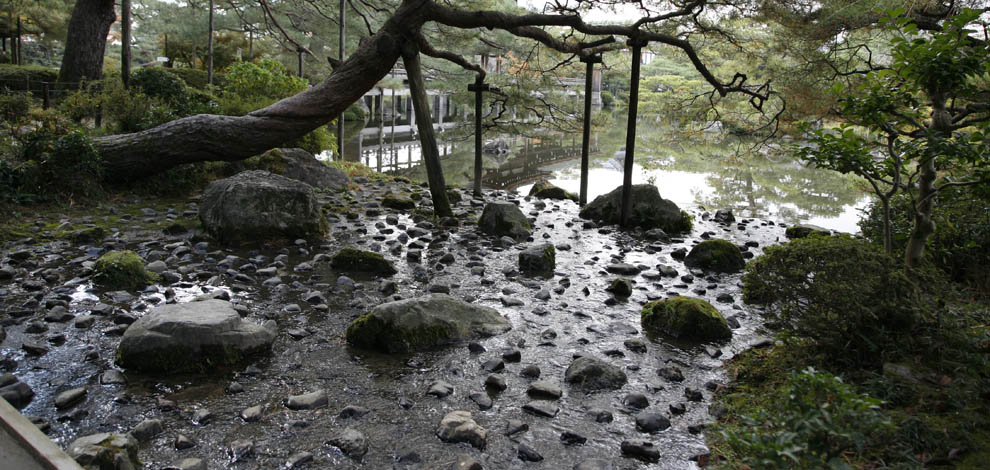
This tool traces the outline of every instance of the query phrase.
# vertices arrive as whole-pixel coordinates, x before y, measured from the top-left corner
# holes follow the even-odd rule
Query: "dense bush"
[[[16,92],[14,93],[6,93],[0,94],[0,116],[4,121],[13,122],[18,121],[26,117],[31,105],[31,96],[25,92]]]
[[[205,90],[208,85],[208,72],[205,70],[190,68],[182,68],[175,67],[166,69],[171,73],[177,76],[183,80],[185,84],[194,89]],[[214,77],[214,85],[222,85],[223,81],[223,75],[215,72]]]
[[[721,438],[724,443],[722,451],[733,454],[735,464],[742,468],[777,469],[801,468],[806,469],[853,469],[846,460],[846,452],[861,453],[867,448],[889,439],[891,435],[891,424],[878,409],[881,401],[856,392],[854,388],[831,374],[809,368],[794,374],[776,392],[776,396],[766,398],[765,407],[759,407],[740,417],[734,425],[722,425]]]
[[[136,70],[131,76],[131,84],[135,91],[139,91],[149,97],[160,99],[181,114],[185,112],[188,106],[189,97],[186,86],[182,79],[163,68],[155,68],[147,67]]]
[[[990,293],[990,193],[985,188],[971,187],[949,187],[939,193],[938,210],[932,214],[937,228],[926,248],[926,257],[937,267],[950,276],[953,281],[966,283]],[[910,200],[907,195],[900,195],[891,201],[891,222],[893,249],[895,253],[904,253],[913,223]],[[864,236],[882,245],[882,210],[879,203],[873,203],[859,223]]]
[[[6,87],[8,89],[18,91],[25,91],[25,84],[29,83],[30,90],[37,96],[40,96],[43,88],[42,82],[46,82],[53,83],[57,81],[58,69],[33,65],[22,65],[0,64],[0,88]]]
[[[264,97],[275,101],[295,94],[307,88],[307,83],[304,79],[291,75],[285,67],[277,61],[266,59],[256,64],[251,62],[238,62],[228,68],[225,75],[224,95],[232,94],[244,97]]]
[[[813,236],[781,245],[767,248],[765,254],[750,263],[744,276],[744,302],[765,305],[768,325],[776,330],[779,338],[790,343],[811,344],[834,363],[852,365],[879,365],[921,320],[935,311],[931,293],[936,287],[927,281],[924,289],[907,275],[902,265],[868,242],[844,237]]]

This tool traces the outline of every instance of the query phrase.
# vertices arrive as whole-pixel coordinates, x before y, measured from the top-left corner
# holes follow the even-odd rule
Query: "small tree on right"
[[[986,22],[981,20],[981,10],[966,9],[938,21],[918,21],[906,15],[904,10],[891,11],[881,24],[891,33],[889,66],[873,67],[858,86],[839,85],[833,90],[841,95],[837,111],[844,124],[838,129],[818,129],[810,132],[810,143],[797,150],[800,157],[817,165],[846,173],[851,172],[866,178],[883,204],[884,247],[891,251],[889,198],[902,190],[911,198],[913,226],[906,248],[905,261],[909,268],[919,267],[929,238],[937,230],[932,216],[939,192],[949,187],[990,184],[990,141],[986,136],[990,119],[990,51]]]

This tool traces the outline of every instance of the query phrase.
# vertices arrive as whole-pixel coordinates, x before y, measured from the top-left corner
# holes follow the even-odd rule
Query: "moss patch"
[[[701,299],[682,297],[676,297],[648,303],[641,312],[641,324],[645,330],[655,333],[663,333],[678,338],[704,341],[721,340],[731,338],[732,334],[723,316],[709,303]]]
[[[349,248],[344,248],[334,255],[331,265],[334,269],[350,272],[364,272],[387,276],[395,275],[397,271],[390,262],[381,255],[377,253]]]
[[[112,251],[100,257],[96,262],[94,280],[105,287],[135,289],[154,282],[158,279],[157,275],[146,270],[142,259],[134,251],[125,250],[123,251]]]

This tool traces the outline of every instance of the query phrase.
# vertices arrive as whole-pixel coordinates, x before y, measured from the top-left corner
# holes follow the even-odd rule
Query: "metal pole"
[[[345,12],[346,4],[346,0],[340,0],[340,8],[339,12],[340,16],[339,29],[339,54],[338,58],[342,64],[345,57],[345,32],[346,16]],[[337,132],[337,148],[338,146],[337,157],[338,160],[343,160],[344,142],[344,113],[342,113],[338,115]]]
[[[129,88],[130,75],[131,49],[130,51],[131,35],[131,0],[121,0],[121,31],[122,35],[121,39],[122,43],[121,58],[121,71],[122,81],[125,88]]]
[[[631,199],[632,175],[635,150],[636,128],[636,122],[638,111],[638,93],[641,57],[641,50],[647,43],[643,41],[631,40],[632,52],[632,64],[630,82],[630,91],[626,143],[626,150],[624,163],[622,201],[620,221],[622,227],[628,228],[632,202]]]
[[[579,203],[582,206],[587,205],[588,199],[589,165],[591,115],[592,95],[591,91],[593,84],[594,64],[602,62],[601,55],[583,57],[581,61],[586,63],[586,72],[584,106],[581,160],[581,171]]]

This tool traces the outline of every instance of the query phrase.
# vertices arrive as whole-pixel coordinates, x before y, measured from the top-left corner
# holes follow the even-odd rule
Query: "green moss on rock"
[[[728,241],[720,239],[704,241],[694,246],[683,262],[689,267],[696,267],[712,271],[730,273],[741,271],[745,266],[745,261],[738,246]]]
[[[724,318],[715,307],[701,299],[682,297],[676,297],[648,303],[641,312],[641,324],[644,330],[655,333],[662,333],[678,338],[702,341],[722,340],[731,338],[732,334]]]
[[[382,206],[388,208],[399,210],[410,210],[415,209],[416,203],[411,198],[398,196],[394,194],[390,193],[385,195],[382,201]]]
[[[542,181],[535,184],[531,189],[528,196],[533,196],[541,199],[570,200],[578,202],[579,198],[576,194],[569,192],[546,181]]]
[[[114,288],[125,288],[134,289],[155,282],[159,277],[146,269],[143,260],[133,251],[126,250],[122,251],[112,251],[100,257],[96,262],[94,280],[104,286]]]
[[[818,236],[831,236],[832,232],[828,229],[812,225],[795,225],[786,228],[785,235],[788,239],[796,239],[805,238],[813,235]]]
[[[391,262],[384,258],[381,254],[352,248],[344,248],[334,255],[331,265],[334,269],[350,272],[362,272],[371,273],[379,275],[390,276],[397,273]]]
[[[625,278],[618,278],[614,280],[606,290],[610,292],[615,296],[621,298],[629,297],[632,293],[632,280]]]

